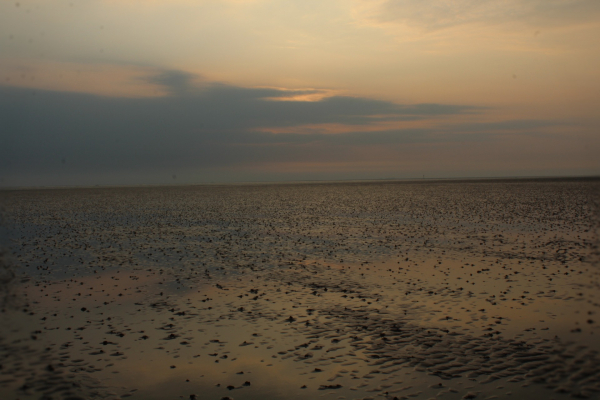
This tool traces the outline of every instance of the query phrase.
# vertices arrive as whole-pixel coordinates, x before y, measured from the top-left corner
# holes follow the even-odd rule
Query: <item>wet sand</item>
[[[5,192],[12,264],[18,277],[11,287],[12,296],[0,318],[0,397],[8,399],[70,398],[143,399],[408,399],[523,398],[538,399],[597,398],[600,394],[598,226],[598,179],[438,182],[416,183],[398,182],[29,190]]]

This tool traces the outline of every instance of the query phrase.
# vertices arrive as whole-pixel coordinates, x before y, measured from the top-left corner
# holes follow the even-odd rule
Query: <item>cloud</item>
[[[89,94],[0,86],[0,128],[3,133],[0,145],[0,170],[3,176],[48,173],[64,174],[69,172],[81,174],[103,171],[113,173],[136,170],[145,172],[176,168],[198,168],[234,166],[246,162],[293,159],[300,160],[315,152],[314,146],[337,147],[427,142],[437,140],[430,131],[415,129],[398,130],[362,131],[362,127],[383,121],[436,119],[446,116],[481,112],[481,108],[465,105],[421,104],[406,105],[360,97],[333,96],[317,101],[273,101],[273,99],[290,97],[290,91],[272,88],[247,88],[204,81],[186,72],[167,70],[145,79],[149,83],[162,87],[169,96],[132,98],[100,96]],[[302,126],[320,124],[338,124],[349,126],[346,133],[331,134],[315,131],[306,134]],[[287,133],[274,134],[267,131],[268,127],[287,127]],[[318,93],[318,89],[291,91],[297,94]]]
[[[130,98],[0,86],[0,177],[6,186],[42,181],[48,184],[59,184],[69,177],[79,184],[94,183],[94,177],[105,176],[104,183],[156,183],[152,176],[168,173],[169,178],[179,170],[194,171],[216,169],[238,171],[258,163],[268,165],[319,165],[330,162],[348,166],[354,163],[372,164],[381,161],[377,156],[399,146],[487,142],[494,139],[495,135],[543,129],[549,124],[545,121],[503,121],[494,123],[450,124],[447,119],[484,114],[488,109],[466,105],[436,104],[400,104],[361,97],[331,96],[318,101],[272,101],[281,97],[289,97],[291,91],[274,88],[248,88],[206,81],[185,72],[167,70],[145,79],[170,94],[165,96]],[[345,127],[341,132],[331,133],[317,128],[328,124]],[[395,121],[401,125],[408,121],[423,123],[421,127],[391,128]],[[319,88],[296,91],[300,93],[319,92]],[[281,133],[272,133],[282,127]],[[307,131],[306,126],[316,127]]]
[[[463,25],[492,25],[513,22],[520,22],[541,27],[550,27],[577,24],[593,20],[597,21],[600,14],[600,2],[593,0],[493,0],[484,1],[478,0],[456,0],[452,1],[440,0],[423,1],[413,0],[385,0],[380,2],[364,1],[357,2],[361,13],[374,21],[381,23],[398,23],[430,31],[440,30]]]
[[[181,96],[189,94],[201,89],[195,82],[201,78],[196,75],[182,71],[174,70],[166,70],[154,75],[148,77],[140,78],[144,81],[151,84],[163,86],[167,91],[167,93],[174,95]]]

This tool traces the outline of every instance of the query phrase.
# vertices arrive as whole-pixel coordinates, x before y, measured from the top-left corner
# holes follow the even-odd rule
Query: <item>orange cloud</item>
[[[290,126],[266,126],[253,129],[256,132],[266,132],[274,134],[342,134],[354,132],[380,132],[394,130],[417,129],[429,129],[439,127],[447,127],[453,124],[478,123],[501,121],[508,117],[503,113],[496,113],[491,112],[484,114],[473,114],[469,115],[463,114],[458,115],[430,116],[426,118],[413,120],[395,120],[396,115],[369,115],[364,117],[373,120],[367,124],[351,124],[335,123],[305,124]]]
[[[322,89],[308,88],[304,89],[292,89],[277,87],[266,87],[264,88],[274,89],[280,92],[289,93],[289,95],[285,95],[276,97],[267,97],[263,100],[274,101],[288,101],[311,102],[317,102],[329,97],[332,97],[341,93],[341,91],[330,90]]]

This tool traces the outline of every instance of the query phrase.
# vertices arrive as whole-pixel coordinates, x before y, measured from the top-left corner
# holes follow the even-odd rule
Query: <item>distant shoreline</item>
[[[213,187],[222,186],[285,185],[308,184],[341,184],[364,183],[428,184],[429,183],[468,183],[503,182],[558,182],[573,181],[577,182],[586,181],[600,181],[600,176],[525,176],[487,177],[425,178],[393,178],[371,179],[325,180],[301,180],[279,181],[266,181],[191,183],[157,184],[127,185],[74,185],[40,186],[24,186],[0,187],[0,191],[37,190],[92,189],[127,188],[145,188],[178,187],[205,186]]]

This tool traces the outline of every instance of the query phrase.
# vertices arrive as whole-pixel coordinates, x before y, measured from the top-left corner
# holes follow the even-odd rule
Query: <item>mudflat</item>
[[[3,261],[17,276],[5,290],[0,332],[0,399],[467,399],[520,398],[537,399],[596,398],[600,395],[600,273],[598,239],[600,181],[594,178],[521,180],[362,182],[17,190],[2,192],[8,250]]]

